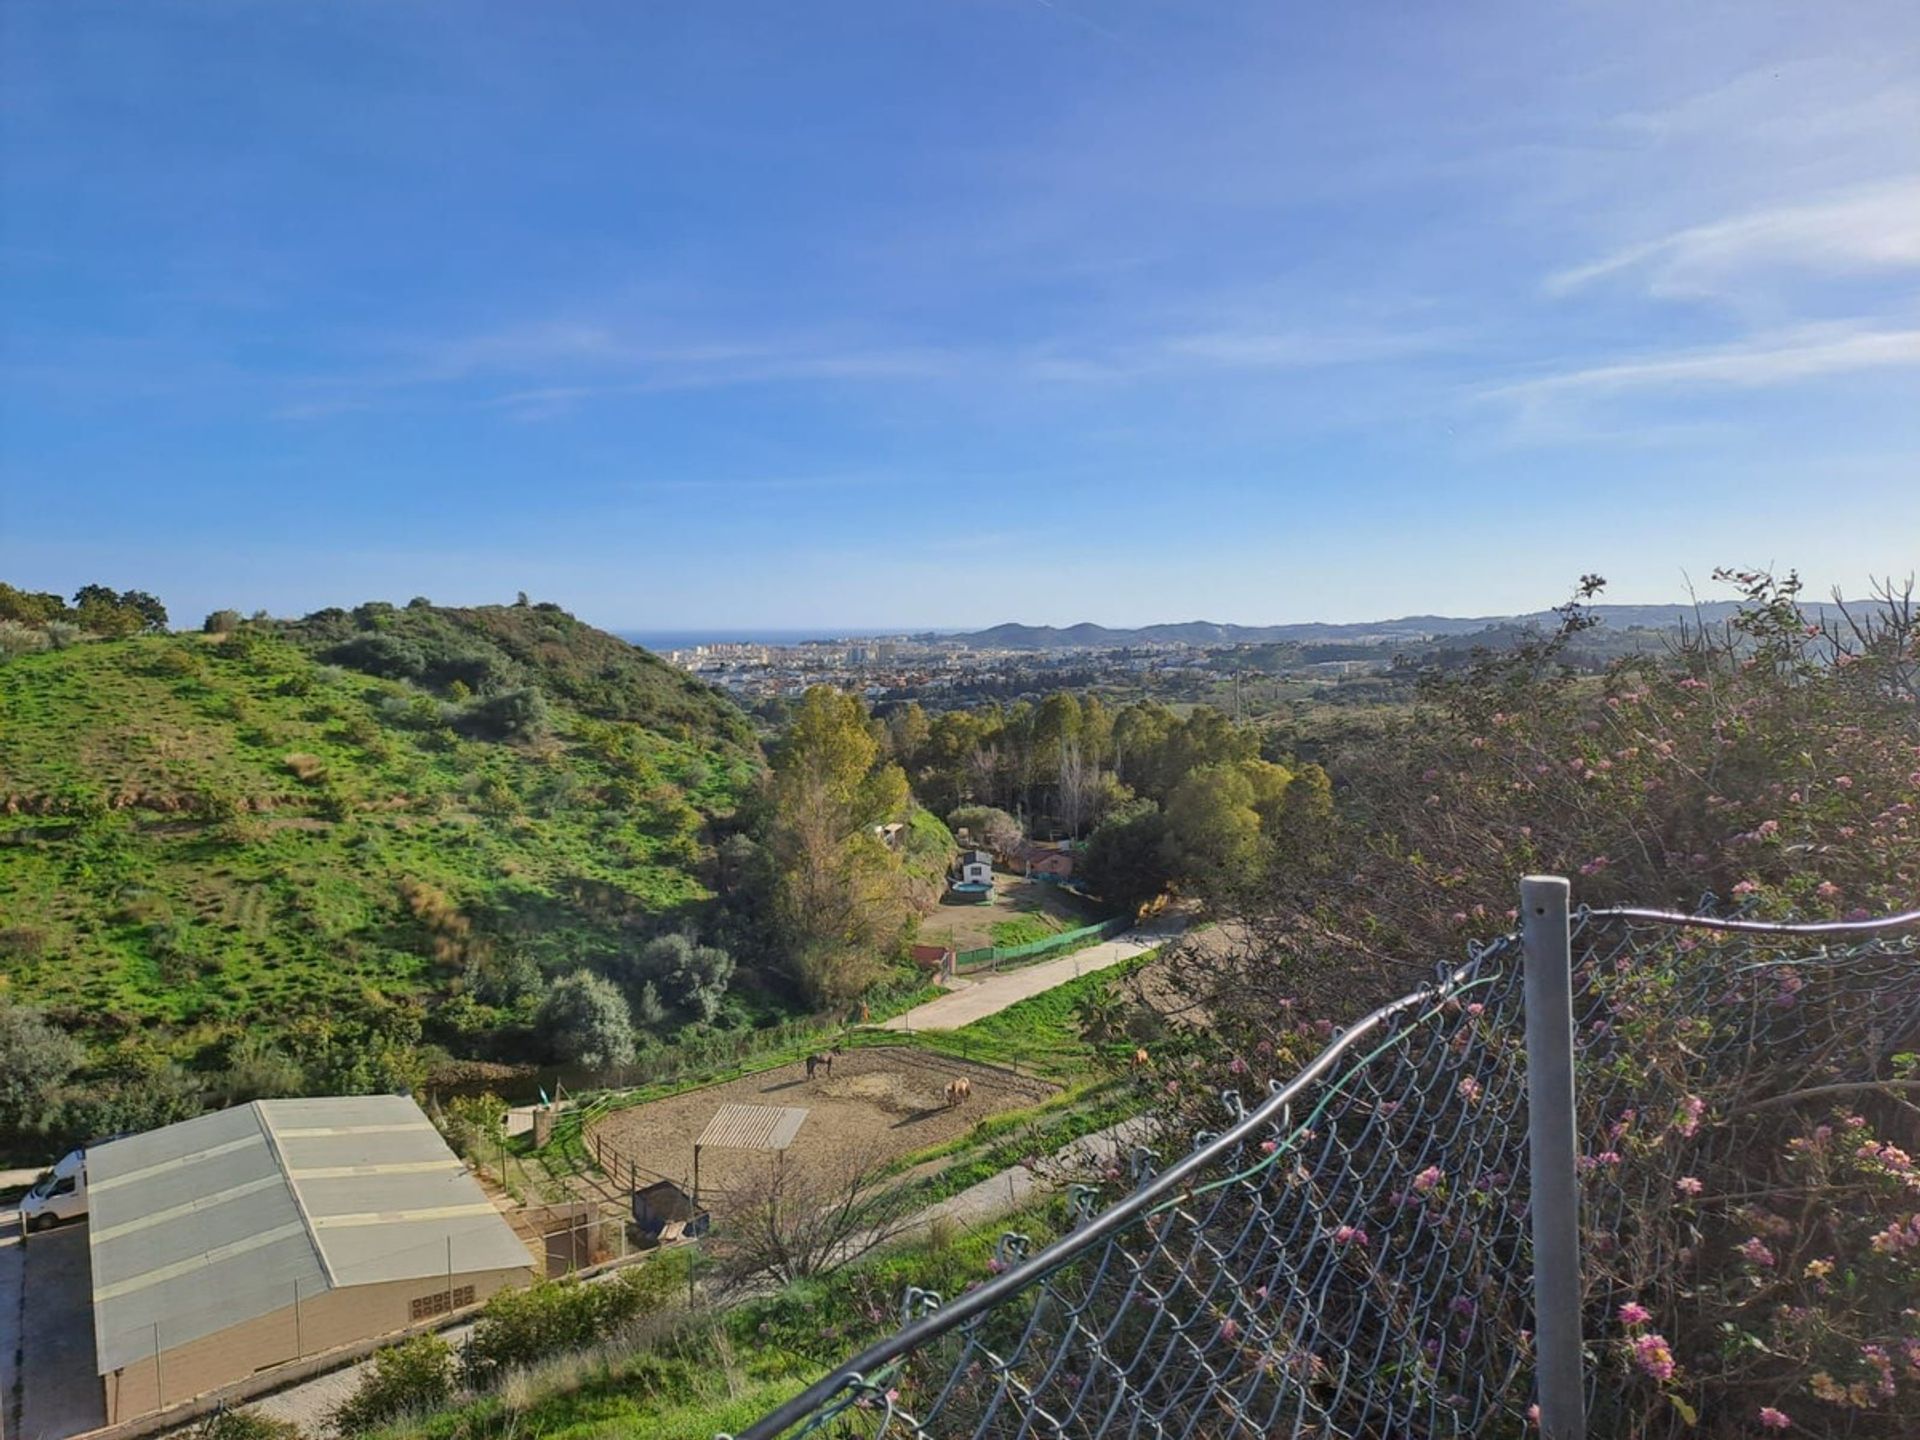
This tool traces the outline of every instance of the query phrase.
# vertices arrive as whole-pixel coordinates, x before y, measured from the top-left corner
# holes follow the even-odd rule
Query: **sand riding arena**
[[[783,1159],[805,1177],[845,1175],[853,1167],[891,1160],[954,1139],[987,1115],[1035,1104],[1056,1092],[1044,1082],[905,1045],[847,1049],[810,1081],[803,1061],[610,1113],[593,1125],[593,1136],[609,1157],[625,1157],[637,1165],[641,1182],[663,1177],[686,1187],[691,1177],[694,1141],[724,1104],[804,1108],[808,1112]],[[700,1158],[702,1200],[723,1214],[728,1191],[755,1182],[773,1158],[766,1154],[708,1147]],[[972,1094],[960,1105],[947,1104],[947,1084],[957,1078],[968,1080]]]

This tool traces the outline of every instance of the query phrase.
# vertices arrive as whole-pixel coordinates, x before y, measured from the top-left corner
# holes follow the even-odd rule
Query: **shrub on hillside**
[[[0,1135],[21,1136],[46,1132],[57,1124],[62,1087],[87,1059],[81,1044],[49,1022],[42,1012],[0,1002]]]
[[[630,1064],[637,1053],[629,1002],[612,982],[586,971],[577,971],[555,982],[543,1001],[535,1023],[554,1059],[595,1069]]]
[[[664,1261],[646,1261],[624,1269],[607,1281],[586,1284],[576,1280],[539,1281],[529,1287],[497,1292],[487,1303],[466,1347],[466,1367],[472,1384],[489,1384],[508,1370],[615,1339],[622,1328],[666,1305],[685,1281],[675,1275],[679,1267]]]
[[[357,635],[327,650],[322,657],[327,662],[384,678],[397,679],[417,678],[425,672],[426,662],[420,647],[407,639],[371,632]]]
[[[503,1134],[508,1107],[505,1101],[490,1091],[477,1095],[454,1096],[442,1107],[441,1126],[449,1144],[457,1153],[470,1156],[480,1154],[486,1146],[497,1147]]]
[[[641,1009],[643,992],[651,996],[655,1011],[663,1003],[704,1022],[711,1022],[719,1012],[735,969],[735,961],[727,951],[715,946],[697,944],[687,935],[674,934],[651,939],[635,953],[614,964],[615,977],[633,998],[636,1010]]]
[[[486,739],[525,741],[538,739],[551,729],[550,710],[543,695],[535,688],[523,687],[505,691],[471,702],[458,712],[453,722],[458,730]]]
[[[469,959],[464,975],[467,990],[482,1004],[503,1009],[515,1009],[539,998],[544,988],[544,980],[537,962],[524,950],[484,947]]]
[[[223,609],[210,613],[205,617],[202,627],[203,633],[222,635],[228,634],[238,629],[242,622],[242,616],[237,610]]]
[[[57,620],[48,622],[43,628],[43,632],[50,647],[56,650],[67,649],[85,639],[88,632],[80,624]]]
[[[48,648],[51,642],[43,626],[33,626],[13,620],[0,619],[0,661],[17,655],[30,653]]]
[[[25,591],[0,581],[0,620],[37,627],[66,613],[66,602],[61,595],[49,592],[33,592]]]
[[[328,1423],[346,1436],[363,1433],[395,1419],[445,1406],[455,1391],[455,1355],[448,1343],[437,1335],[427,1333],[375,1352],[373,1367],[353,1394],[327,1415]]]
[[[306,784],[318,784],[327,777],[327,764],[317,756],[304,752],[293,752],[285,756],[283,762],[288,771],[297,779]]]

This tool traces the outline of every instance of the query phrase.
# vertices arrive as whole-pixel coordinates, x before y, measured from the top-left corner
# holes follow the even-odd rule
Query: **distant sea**
[[[628,642],[656,652],[691,648],[702,645],[725,644],[749,644],[784,646],[816,641],[863,638],[879,634],[900,633],[857,627],[848,629],[740,629],[615,631],[617,635]]]

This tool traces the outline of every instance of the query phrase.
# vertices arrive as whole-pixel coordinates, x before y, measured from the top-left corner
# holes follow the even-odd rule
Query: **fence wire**
[[[1074,1230],[1035,1256],[1017,1233],[1001,1239],[1002,1274],[960,1297],[908,1292],[902,1329],[747,1429],[738,1440],[795,1436],[1106,1440],[1110,1437],[1431,1437],[1524,1434],[1533,1397],[1522,951],[1516,935],[1473,950],[1467,964],[1351,1026],[1293,1080],[1248,1107],[1232,1092],[1221,1097],[1222,1133],[1196,1136],[1190,1153],[1164,1168],[1136,1150],[1131,1194],[1099,1209],[1096,1188],[1073,1187]],[[1654,1138],[1677,1131],[1707,1146],[1741,1144],[1739,1126],[1702,1127],[1700,1095],[1710,1092],[1756,1110],[1789,1093],[1871,1077],[1888,1055],[1920,1038],[1920,973],[1911,938],[1777,936],[1684,929],[1626,910],[1578,915],[1574,943],[1584,1282],[1590,1315],[1628,1298],[1630,1278],[1669,1263],[1670,1228],[1646,1219],[1671,1203],[1673,1177]],[[1589,1365],[1589,1408],[1602,1434],[1609,1389]]]

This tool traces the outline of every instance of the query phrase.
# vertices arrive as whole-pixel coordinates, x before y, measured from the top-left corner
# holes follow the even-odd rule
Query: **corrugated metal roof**
[[[93,1148],[87,1158],[97,1364],[102,1375],[152,1354],[157,1340],[162,1350],[278,1311],[328,1288],[530,1265],[529,1254],[413,1101],[403,1096],[262,1100]]]
[[[761,1106],[729,1103],[723,1104],[701,1133],[695,1145],[761,1151],[783,1151],[789,1147],[809,1112],[805,1108]]]

